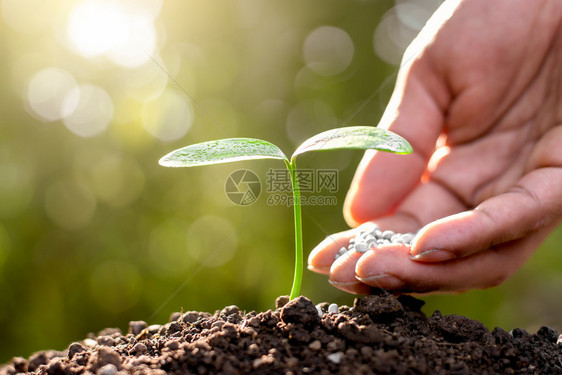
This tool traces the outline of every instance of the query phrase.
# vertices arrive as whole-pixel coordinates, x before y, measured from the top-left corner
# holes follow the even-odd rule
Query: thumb
[[[389,153],[369,150],[365,154],[356,172],[344,204],[344,215],[349,225],[354,227],[360,224],[392,213],[400,203],[418,184],[426,169],[428,161],[435,148],[436,142],[444,127],[444,115],[450,99],[444,77],[433,71],[426,56],[423,55],[409,66],[401,67],[393,94],[378,127],[389,129],[403,137],[412,144],[413,153],[409,155],[395,155]]]
[[[497,245],[518,239],[548,228],[552,228],[553,224],[559,221],[562,213],[562,191],[557,187],[562,186],[562,172],[557,168],[541,168],[526,175],[511,189],[504,193],[493,197],[483,202],[473,210],[464,212],[438,220],[428,225],[420,231],[412,246],[410,257],[414,260],[424,262],[438,262],[464,257],[493,248]]]

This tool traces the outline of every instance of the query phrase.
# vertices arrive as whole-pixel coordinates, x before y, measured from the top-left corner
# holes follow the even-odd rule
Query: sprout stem
[[[294,159],[286,163],[289,171],[292,185],[293,197],[294,218],[295,230],[295,266],[293,283],[290,295],[290,301],[300,295],[300,291],[303,273],[303,254],[302,231],[302,222],[301,211],[300,192],[299,183],[297,177],[297,167]]]

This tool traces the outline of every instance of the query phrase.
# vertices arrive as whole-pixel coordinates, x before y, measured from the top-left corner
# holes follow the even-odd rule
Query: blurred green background
[[[107,326],[126,330],[130,319],[163,324],[172,312],[192,310],[212,311],[234,303],[246,310],[272,309],[275,297],[289,292],[293,269],[293,219],[290,207],[267,205],[265,191],[257,203],[242,207],[230,203],[223,190],[228,174],[245,167],[254,171],[264,183],[269,168],[284,168],[280,161],[257,161],[195,169],[169,169],[156,164],[163,154],[188,144],[225,137],[255,137],[272,141],[290,154],[299,143],[319,131],[343,125],[376,125],[391,93],[402,51],[440,2],[431,0],[297,1],[230,0],[217,2],[198,0],[164,2],[160,0],[84,1],[1,0],[0,35],[0,288],[0,363],[44,349],[59,349]],[[558,230],[516,276],[498,288],[455,295],[426,297],[426,310],[462,314],[505,329],[520,327],[533,331],[545,323],[561,330],[562,253],[558,250],[562,234]],[[330,233],[346,229],[341,210],[346,191],[361,155],[351,151],[302,156],[299,168],[335,168],[340,171],[336,205],[304,206],[304,242],[307,252]],[[351,304],[354,297],[332,288],[324,277],[305,271],[302,293],[314,300]]]

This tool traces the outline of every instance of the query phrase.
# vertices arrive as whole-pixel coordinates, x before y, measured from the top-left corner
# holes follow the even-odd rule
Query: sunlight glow
[[[63,101],[63,112],[65,115],[63,119],[64,124],[72,133],[85,138],[94,136],[104,131],[109,125],[113,117],[114,109],[113,101],[107,92],[99,86],[88,84],[82,85],[68,92]],[[73,110],[66,110],[67,106]]]
[[[21,33],[32,35],[40,32],[48,26],[54,17],[53,11],[55,8],[50,1],[38,0],[1,0],[0,19],[3,18],[6,23],[15,30]]]
[[[133,2],[98,0],[87,0],[78,4],[72,11],[69,17],[67,28],[68,37],[74,50],[86,57],[94,57],[104,55],[116,64],[127,67],[136,67],[148,61],[156,46],[157,37],[154,20],[160,9],[159,5],[143,8],[146,2]]]

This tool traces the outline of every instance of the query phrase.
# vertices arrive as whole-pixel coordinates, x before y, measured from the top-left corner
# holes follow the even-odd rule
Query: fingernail
[[[365,278],[357,277],[358,280],[369,285],[379,288],[383,289],[387,289],[394,290],[400,289],[405,286],[405,282],[396,277],[388,274],[383,273],[378,275],[366,277]]]
[[[369,294],[370,286],[360,283],[362,282],[356,281],[345,282],[335,281],[329,280],[329,283],[335,287],[346,292],[354,294]]]
[[[309,264],[307,267],[307,269],[313,272],[321,273],[325,273],[329,271],[331,267],[331,265],[323,266],[313,266]]]
[[[441,262],[453,259],[456,257],[452,252],[444,250],[438,249],[434,249],[432,250],[428,250],[423,252],[419,254],[414,254],[410,253],[410,259],[417,261],[430,262]]]
[[[349,282],[340,281],[328,280],[328,281],[331,285],[344,287],[348,286],[352,286],[357,285],[361,282],[357,281],[347,281]]]

